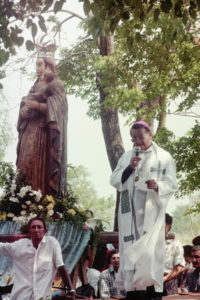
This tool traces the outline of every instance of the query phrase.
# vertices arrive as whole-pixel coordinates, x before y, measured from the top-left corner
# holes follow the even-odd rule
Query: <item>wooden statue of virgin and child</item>
[[[41,44],[37,46],[38,56],[36,60],[36,70],[37,78],[27,96],[23,97],[21,102],[17,127],[18,133],[17,158],[16,164],[21,173],[24,174],[27,185],[31,185],[33,190],[41,190],[43,196],[48,195],[59,197],[65,196],[66,192],[66,177],[67,155],[66,142],[67,144],[67,100],[65,91],[58,77],[56,70],[56,66],[53,57],[56,47],[54,43],[47,46],[42,46]]]

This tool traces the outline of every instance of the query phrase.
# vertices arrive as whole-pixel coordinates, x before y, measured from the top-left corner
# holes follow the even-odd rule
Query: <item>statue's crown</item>
[[[54,55],[57,48],[56,43],[54,38],[46,34],[40,38],[36,44],[37,54],[38,52],[38,57],[43,57],[54,58]]]

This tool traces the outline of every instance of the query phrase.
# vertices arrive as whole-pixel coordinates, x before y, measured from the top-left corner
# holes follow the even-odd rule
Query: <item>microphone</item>
[[[136,146],[135,149],[135,153],[136,157],[138,157],[141,151],[141,147],[140,146]]]

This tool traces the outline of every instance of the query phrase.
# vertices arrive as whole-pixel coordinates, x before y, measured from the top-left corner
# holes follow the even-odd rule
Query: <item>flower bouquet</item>
[[[11,171],[7,179],[6,184],[4,188],[4,193],[0,199],[0,220],[7,220],[16,221],[21,223],[26,224],[29,219],[37,215],[42,217],[48,221],[71,222],[78,225],[83,225],[87,220],[87,213],[76,202],[77,198],[74,196],[72,191],[68,191],[66,197],[61,199],[54,198],[50,195],[42,195],[40,190],[36,191],[32,189],[31,185],[26,185],[23,176],[17,172]]]

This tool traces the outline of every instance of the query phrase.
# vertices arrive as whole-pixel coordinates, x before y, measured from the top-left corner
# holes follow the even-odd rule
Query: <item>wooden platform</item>
[[[186,300],[195,300],[200,299],[200,295],[198,292],[198,295],[173,295],[162,297],[163,300],[181,300],[179,299]]]

